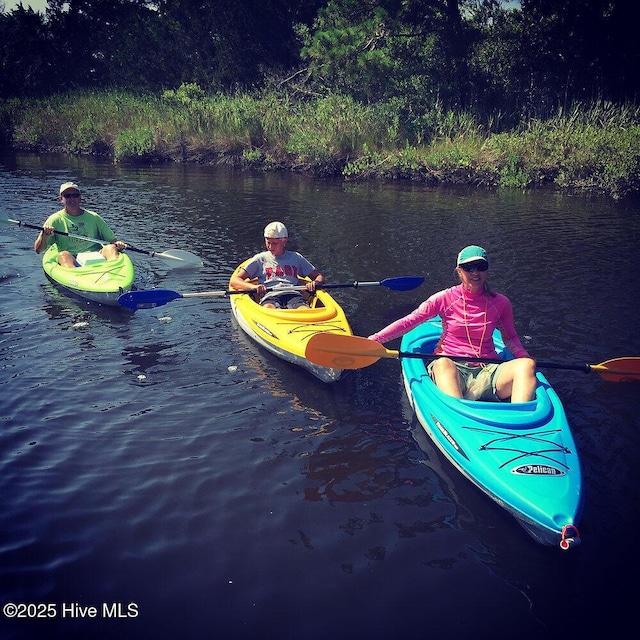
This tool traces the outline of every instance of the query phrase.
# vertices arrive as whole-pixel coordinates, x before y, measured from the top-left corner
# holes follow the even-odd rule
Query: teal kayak
[[[487,402],[454,398],[440,391],[425,370],[429,360],[409,357],[401,359],[403,378],[406,392],[417,419],[438,448],[461,473],[511,514],[537,542],[546,545],[558,545],[565,550],[580,542],[578,526],[583,504],[582,475],[578,452],[561,402],[545,377],[539,371],[535,399],[526,403]],[[403,352],[433,354],[442,330],[440,319],[434,319],[415,328],[403,337],[400,348]],[[494,342],[500,358],[512,358],[497,330],[494,335]]]
[[[130,258],[124,253],[120,253],[117,259],[91,262],[76,268],[61,267],[57,262],[58,252],[57,244],[53,244],[44,254],[42,260],[42,266],[47,278],[62,289],[66,293],[109,306],[120,306],[118,299],[120,295],[131,290],[135,276],[134,266]]]

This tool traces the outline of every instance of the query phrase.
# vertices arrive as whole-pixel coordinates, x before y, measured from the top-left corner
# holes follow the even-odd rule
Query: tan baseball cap
[[[79,187],[76,183],[72,182],[66,182],[62,184],[61,185],[59,191],[60,195],[68,189],[75,189],[79,192],[80,192],[80,188]]]

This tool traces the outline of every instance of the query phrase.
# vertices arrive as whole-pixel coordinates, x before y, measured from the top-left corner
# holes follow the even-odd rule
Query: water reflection
[[[42,308],[47,314],[51,320],[70,319],[73,324],[84,322],[97,318],[116,324],[126,324],[130,318],[130,314],[126,309],[97,303],[62,293],[53,283],[47,282],[41,285],[45,302]]]
[[[181,363],[181,360],[175,350],[177,345],[167,342],[162,343],[147,343],[143,345],[129,346],[123,348],[122,353],[124,359],[125,369],[125,373],[139,376],[141,375],[155,373],[163,370],[168,372]]]

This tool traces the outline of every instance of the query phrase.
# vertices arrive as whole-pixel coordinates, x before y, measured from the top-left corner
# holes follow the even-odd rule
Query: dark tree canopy
[[[156,0],[50,0],[44,15],[22,6],[0,14],[0,98],[42,96],[73,88],[116,88],[139,92],[157,92],[192,82],[206,91],[256,90],[268,84],[315,96],[339,91],[365,103],[400,99],[409,110],[433,107],[543,114],[566,102],[580,100],[636,101],[638,95],[640,52],[636,38],[628,34],[628,26],[637,24],[638,4],[624,0],[522,0],[520,8],[508,8],[498,0]]]

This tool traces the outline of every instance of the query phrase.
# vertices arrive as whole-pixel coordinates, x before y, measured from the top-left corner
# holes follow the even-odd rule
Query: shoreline
[[[78,92],[36,100],[0,103],[0,140],[14,152],[95,156],[108,159],[115,164],[147,164],[186,163],[268,171],[282,171],[354,181],[405,181],[433,186],[456,185],[523,190],[548,187],[567,192],[597,193],[617,199],[640,193],[640,109],[596,103],[564,110],[552,118],[524,123],[503,131],[466,113],[422,114],[409,119],[405,112],[388,104],[363,105],[343,96],[331,95],[306,102],[292,102],[286,95],[274,94],[256,96],[248,94],[207,96],[201,91],[187,101],[185,88],[161,96],[138,96],[113,90],[101,92]]]
[[[375,182],[380,183],[412,183],[432,187],[470,187],[494,190],[505,190],[530,191],[549,190],[555,193],[593,195],[609,197],[615,200],[631,199],[640,197],[640,189],[628,189],[623,193],[612,193],[605,188],[590,185],[589,175],[585,177],[585,185],[560,185],[556,183],[557,171],[541,172],[536,181],[530,181],[525,185],[501,185],[499,174],[465,168],[446,168],[438,170],[424,166],[408,170],[393,165],[386,168],[377,167],[354,175],[344,175],[345,163],[336,163],[331,167],[315,167],[308,164],[282,161],[278,162],[269,161],[266,157],[248,159],[242,154],[212,150],[208,152],[163,154],[156,152],[116,160],[114,152],[75,152],[60,147],[44,148],[39,145],[9,145],[7,151],[14,153],[73,156],[98,158],[118,164],[142,166],[181,164],[222,167],[237,170],[250,170],[299,174],[318,179],[334,179],[349,183]]]

